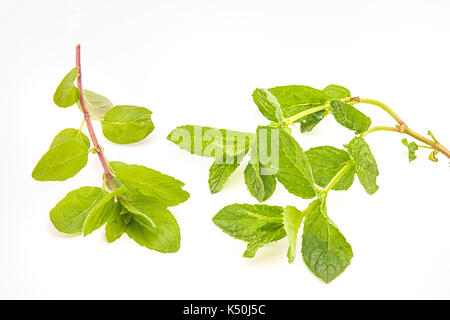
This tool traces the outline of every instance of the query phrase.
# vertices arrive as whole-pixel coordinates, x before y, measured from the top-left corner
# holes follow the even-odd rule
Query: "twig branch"
[[[97,154],[104,170],[105,176],[111,189],[112,190],[116,188],[112,180],[112,176],[101,146],[99,144],[97,139],[92,125],[91,118],[86,106],[85,100],[82,83],[81,61],[80,48],[79,43],[76,47],[76,65],[78,68],[78,72],[77,85],[80,92],[80,102],[81,108],[83,112],[85,121],[90,135],[93,146],[98,150]]]

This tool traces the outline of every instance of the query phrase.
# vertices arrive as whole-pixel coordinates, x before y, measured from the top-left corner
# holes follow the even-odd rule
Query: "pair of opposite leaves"
[[[109,242],[113,242],[125,233],[139,244],[153,250],[166,253],[178,251],[180,244],[180,230],[176,220],[168,209],[189,199],[189,193],[182,189],[184,183],[170,176],[140,165],[129,165],[122,162],[115,161],[107,164],[113,175],[113,186],[108,183],[104,177],[104,187],[82,187],[68,193],[50,212],[50,218],[56,229],[65,233],[81,233],[86,236],[106,223],[106,237]],[[103,134],[110,141],[121,144],[138,142],[148,136],[154,129],[150,111],[146,108],[127,105],[113,106],[110,100],[101,95],[88,90],[83,90],[86,108],[92,118],[101,121]],[[34,179],[41,181],[63,181],[75,176],[87,163],[89,153],[99,152],[94,148],[90,149],[90,139],[79,130],[69,128],[61,131],[53,140],[48,150],[42,157],[31,174]],[[54,95],[54,103],[63,109],[78,103],[81,110],[79,89],[73,84],[78,76],[78,68],[74,68],[63,78]]]

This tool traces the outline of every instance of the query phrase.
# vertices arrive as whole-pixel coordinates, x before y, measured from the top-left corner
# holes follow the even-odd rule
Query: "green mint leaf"
[[[316,195],[314,184],[314,180],[308,159],[300,146],[293,137],[284,131],[267,127],[260,127],[258,130],[258,135],[261,135],[262,129],[267,131],[267,139],[273,139],[278,142],[277,148],[271,148],[278,152],[278,157],[274,156],[271,163],[268,165],[274,173],[278,181],[291,193],[297,196],[307,199],[315,197]]]
[[[155,170],[139,165],[130,165],[120,162],[111,162],[110,164],[118,180],[127,188],[132,191],[148,197],[152,197],[156,199],[161,203],[169,207],[174,206],[186,201],[189,197],[189,193],[182,189],[184,183],[170,176],[161,173]]]
[[[270,93],[267,89],[258,89],[260,88],[254,90],[253,95],[252,93],[253,100],[262,114],[268,119],[272,121],[283,122],[283,112],[280,105],[275,96]]]
[[[337,85],[330,84],[326,88],[322,89],[322,92],[325,93],[330,101],[334,99],[342,99],[346,98],[351,97],[351,93],[350,92],[347,88]]]
[[[68,73],[66,75],[58,86],[54,94],[53,99],[55,104],[60,107],[65,108],[71,106],[77,102],[79,98],[79,92],[78,88],[74,85],[74,81],[78,78],[78,67],[75,67]]]
[[[178,251],[180,244],[180,230],[176,220],[173,216],[170,211],[166,209],[163,205],[153,199],[136,195],[127,198],[127,202],[120,201],[128,210],[131,208],[130,214],[131,218],[126,228],[127,235],[137,243],[149,249],[164,253],[172,253]]]
[[[219,192],[223,187],[225,183],[233,173],[239,166],[241,162],[229,164],[225,163],[220,163],[216,160],[212,165],[209,170],[209,180],[208,180],[210,192],[213,194]]]
[[[267,200],[273,193],[276,187],[276,180],[273,175],[265,174],[261,174],[261,163],[251,163],[249,162],[246,167],[244,173],[245,182],[248,189],[252,196],[256,198],[260,202]]]
[[[167,139],[176,144],[182,149],[194,154],[207,157],[215,157],[219,159],[223,159],[223,157],[234,157],[241,154],[245,155],[248,151],[250,141],[254,138],[254,134],[243,132],[200,126],[186,125],[175,128],[168,136]]]
[[[213,219],[213,222],[226,233],[235,238],[248,242],[247,250],[245,251],[244,256],[249,258],[253,257],[258,249],[266,244],[283,239],[286,235],[283,224],[283,218],[282,214],[284,209],[282,207],[262,205],[233,204],[225,207],[217,213]]]
[[[122,144],[126,144],[135,143],[144,139],[153,131],[154,127],[151,117],[152,112],[145,108],[127,105],[118,105],[107,111],[102,122],[102,127],[103,135],[109,140],[115,143]]]
[[[327,185],[332,179],[348,162],[352,160],[347,151],[330,146],[322,146],[318,147],[312,148],[305,152],[310,164],[314,178],[316,184],[322,187],[326,187]],[[333,186],[332,190],[347,190],[353,184],[355,172],[354,166],[352,166],[337,183]]]
[[[276,187],[276,180],[274,175],[270,174],[263,169],[265,169],[259,161],[257,153],[257,145],[253,143],[250,151],[251,155],[251,159],[247,165],[244,172],[244,176],[246,185],[250,193],[254,197],[260,202],[267,200],[273,193]]]
[[[296,85],[291,85],[287,86],[282,86],[276,87],[269,89],[270,93],[275,96],[283,112],[284,119],[295,115],[304,110],[306,107],[314,105],[321,105],[327,102],[327,98],[326,94],[321,91],[314,88],[308,86]]]
[[[308,132],[312,131],[315,126],[330,112],[322,110],[302,118],[296,121],[300,123],[300,128],[302,133]],[[330,85],[321,91],[326,94],[328,100],[339,99],[350,97],[351,95],[349,90],[343,87],[336,85]],[[306,110],[310,108],[315,107],[315,105],[310,105],[312,106],[305,107],[302,111]]]
[[[98,120],[103,120],[105,115],[107,111],[113,107],[113,103],[107,98],[90,90],[84,89],[83,92],[84,94],[85,104],[90,116]],[[81,106],[78,100],[78,105],[81,111]]]
[[[58,134],[54,139],[48,151],[43,156],[37,164],[32,173],[32,177],[36,180],[41,181],[64,181],[76,175],[86,164],[88,160],[89,147],[90,143],[86,136],[79,131],[74,129],[65,129]]]
[[[376,183],[376,179],[379,173],[376,161],[372,154],[369,146],[362,137],[356,137],[346,146],[350,154],[353,158],[355,162],[355,170],[360,182],[368,194],[372,194],[376,192],[379,187],[378,187]]]
[[[305,213],[305,220],[302,239],[302,253],[304,262],[312,272],[326,283],[330,282],[343,272],[350,263],[353,253],[350,245],[334,223],[328,218],[325,201],[315,200],[310,204]]]
[[[289,263],[293,263],[295,259],[296,254],[297,240],[299,228],[301,224],[302,220],[304,216],[304,213],[300,211],[296,208],[292,206],[287,206],[283,212],[283,222],[284,226],[289,242],[289,247],[287,255]]]
[[[406,146],[408,149],[408,157],[410,162],[411,162],[417,158],[416,154],[415,154],[418,149],[418,145],[413,141],[410,143],[408,143],[406,138],[405,138],[401,140],[402,144]]]
[[[332,100],[330,104],[330,108],[331,112],[335,118],[338,123],[347,128],[354,131],[358,134],[367,131],[371,124],[371,119],[351,105],[343,102],[339,100]]]
[[[125,194],[126,188],[117,188],[112,191],[105,196],[90,212],[86,218],[84,222],[82,230],[83,236],[86,236],[94,231],[99,228],[109,220],[110,220],[118,215],[121,209],[120,205],[114,200],[117,195]]]
[[[121,237],[126,230],[127,224],[124,220],[129,219],[131,219],[128,213],[123,213],[125,214],[119,214],[119,215],[115,217],[115,219],[107,222],[105,229],[106,238],[109,243],[111,243],[115,241]],[[127,217],[129,218],[124,218]]]
[[[300,123],[300,128],[302,133],[308,132],[312,131],[317,124],[328,114],[328,112],[324,110],[322,110],[306,116],[297,121],[295,121]],[[315,105],[311,105],[313,106],[308,106],[303,109],[302,111],[304,111],[310,108],[315,107]]]
[[[100,203],[107,193],[99,187],[82,187],[68,193],[50,212],[50,220],[58,231],[71,234],[74,233],[78,233],[82,231],[83,225],[86,218],[93,209]]]
[[[343,126],[351,130],[355,131],[355,133],[361,133],[367,131],[372,123],[372,120],[363,113],[351,105],[350,105],[339,100],[332,100],[330,104],[330,108],[331,112],[338,123]]]
[[[78,129],[68,128],[69,129],[65,129],[58,133],[51,143],[50,148],[56,147],[60,145],[73,138],[79,139],[85,144],[87,149],[91,148],[90,147],[90,141],[88,137]]]

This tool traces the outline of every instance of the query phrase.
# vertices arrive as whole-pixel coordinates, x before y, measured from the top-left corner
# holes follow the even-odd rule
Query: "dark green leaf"
[[[322,111],[319,111],[301,118],[296,122],[299,122],[301,131],[303,133],[312,131],[315,126],[328,114],[328,112],[324,110],[320,110]],[[303,111],[316,106],[312,105],[314,106],[311,106],[305,107]]]
[[[65,108],[71,106],[77,102],[79,98],[79,91],[77,87],[75,87],[74,82],[78,76],[78,67],[75,67],[65,76],[57,88],[54,94],[53,98],[54,102],[57,106]]]
[[[99,187],[83,187],[68,193],[50,212],[50,219],[58,231],[66,233],[77,233],[82,231],[83,225],[86,218],[93,209],[100,203],[107,193]]]
[[[404,146],[405,145],[408,149],[408,157],[410,162],[416,159],[417,157],[415,153],[418,149],[418,145],[413,141],[410,143],[408,143],[406,138],[405,138],[401,140]]]
[[[133,192],[141,194],[145,196],[155,198],[161,203],[167,206],[174,206],[186,201],[189,197],[189,193],[182,189],[184,183],[170,176],[161,173],[155,170],[139,165],[130,165],[120,162],[111,162],[110,164],[118,180],[126,187]]]
[[[335,279],[340,274],[341,274],[350,263],[353,253],[350,245],[333,222],[330,219],[327,214],[326,203],[319,200],[315,200],[310,205],[306,211],[302,243],[302,253],[304,261],[308,267],[314,274],[325,282],[328,283]]]
[[[368,194],[372,194],[376,192],[378,188],[376,183],[376,179],[379,173],[376,161],[371,152],[369,145],[365,142],[363,138],[359,137],[353,138],[347,147],[350,154],[353,158],[355,162],[355,170],[360,182]]]
[[[332,100],[330,104],[330,108],[331,112],[335,118],[338,123],[347,128],[354,131],[358,134],[367,131],[371,124],[371,119],[351,105],[343,102],[339,100]]]
[[[350,161],[352,161],[347,151],[330,146],[322,146],[318,147],[312,148],[305,152],[310,164],[314,178],[316,184],[322,187],[326,187],[327,185],[338,172]],[[347,190],[352,184],[354,180],[355,170],[352,165],[352,168],[346,172],[342,178],[333,186],[332,190]]]
[[[140,141],[147,137],[154,129],[154,125],[151,119],[152,112],[145,108],[126,105],[120,105],[114,107],[107,111],[102,122],[102,127],[103,135],[109,140],[115,143],[122,144],[128,144]]]
[[[275,96],[270,93],[267,89],[255,89],[252,95],[253,100],[262,114],[268,119],[272,121],[276,121],[281,122],[283,119],[283,112],[280,105],[277,100]]]
[[[253,257],[258,249],[268,243],[280,240],[286,236],[283,223],[283,208],[274,206],[260,205],[234,204],[225,207],[215,215],[213,222],[226,233],[235,238],[248,242],[247,249],[244,254],[244,257]]]

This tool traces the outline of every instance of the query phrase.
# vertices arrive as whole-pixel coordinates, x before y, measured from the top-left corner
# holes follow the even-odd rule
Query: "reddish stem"
[[[104,170],[105,176],[110,186],[111,190],[115,189],[115,186],[112,180],[112,175],[103,152],[103,150],[99,144],[94,131],[89,113],[86,106],[82,83],[81,63],[80,46],[79,43],[76,47],[76,65],[78,68],[78,73],[77,84],[80,94],[80,102],[81,108],[83,112],[85,121],[93,144],[97,150],[97,154]]]

